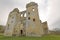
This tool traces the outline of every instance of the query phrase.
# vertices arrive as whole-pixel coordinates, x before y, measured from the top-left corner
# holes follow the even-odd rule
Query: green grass
[[[20,37],[11,37],[1,36],[0,34],[0,40],[60,40],[60,35],[48,35],[41,37],[22,37],[24,36]]]

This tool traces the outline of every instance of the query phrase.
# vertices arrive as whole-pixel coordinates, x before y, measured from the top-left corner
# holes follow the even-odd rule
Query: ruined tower
[[[18,26],[17,26],[20,21],[20,14],[19,14],[19,11],[18,8],[15,8],[13,11],[11,11],[8,18],[8,21],[7,22],[5,30],[4,35],[6,35],[6,36],[12,36],[13,34],[17,34],[17,32],[18,30],[17,29],[18,29]],[[17,27],[16,27],[17,26]]]
[[[43,29],[40,22],[39,17],[38,11],[38,7],[37,3],[33,2],[29,3],[26,5],[26,22],[27,20],[26,25],[26,35],[29,36],[41,36],[43,33]]]

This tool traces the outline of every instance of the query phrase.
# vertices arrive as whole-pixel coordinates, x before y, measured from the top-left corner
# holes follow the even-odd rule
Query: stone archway
[[[23,30],[20,30],[21,36],[23,35]]]

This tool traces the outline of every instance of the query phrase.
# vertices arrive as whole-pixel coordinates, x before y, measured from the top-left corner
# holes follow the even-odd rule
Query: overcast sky
[[[0,25],[6,25],[7,20],[8,18],[9,12],[13,10],[14,8],[18,8],[21,12],[22,11],[26,9],[26,4],[33,1],[34,2],[38,3],[39,7],[38,5],[39,12],[39,16],[42,21],[42,22],[47,21],[48,23],[48,25],[49,29],[58,28],[60,28],[60,27],[56,27],[60,25],[60,23],[57,22],[60,22],[59,19],[60,21],[60,0],[0,0]],[[56,26],[55,27],[55,25],[56,25]]]

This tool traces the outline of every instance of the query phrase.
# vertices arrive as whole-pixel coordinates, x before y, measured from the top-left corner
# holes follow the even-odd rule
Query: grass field
[[[45,35],[47,36],[39,37],[22,37],[24,36],[20,37],[10,37],[0,36],[0,40],[60,40],[60,35]]]

